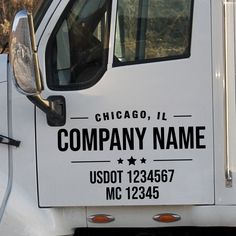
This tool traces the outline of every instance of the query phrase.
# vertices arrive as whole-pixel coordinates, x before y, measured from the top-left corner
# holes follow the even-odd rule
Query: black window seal
[[[45,15],[45,14],[49,8],[53,1],[54,0],[46,0],[48,1],[44,1],[44,3],[40,6],[38,10],[34,15],[33,18],[34,16],[34,25],[35,31],[37,30],[42,20]]]
[[[82,90],[87,89],[95,85],[103,76],[106,73],[108,61],[109,47],[104,48],[104,58],[103,56],[104,61],[102,66],[92,78],[88,81],[83,84],[81,83],[77,84],[70,83],[72,84],[66,85],[56,85],[56,83],[53,83],[53,72],[51,67],[52,63],[52,54],[53,44],[55,37],[65,18],[67,16],[76,0],[71,0],[68,4],[59,19],[51,34],[46,47],[45,59],[46,69],[46,78],[47,86],[50,90],[55,91],[69,91]],[[111,14],[112,0],[107,0],[107,16],[108,22],[106,35],[107,39],[105,40],[107,43],[109,46],[110,32],[111,18]]]
[[[191,57],[192,36],[193,26],[194,8],[194,0],[191,0],[190,15],[189,33],[188,37],[188,41],[189,43],[185,53],[178,55],[163,57],[154,58],[138,60],[123,62],[115,60],[114,61],[115,55],[115,41],[116,39],[114,38],[113,60],[112,67],[117,67],[133,65],[144,64],[150,63],[161,62],[177,60],[186,59]],[[117,3],[116,18],[116,27],[117,25],[117,19],[118,9],[118,5]],[[115,34],[117,30],[115,26]]]

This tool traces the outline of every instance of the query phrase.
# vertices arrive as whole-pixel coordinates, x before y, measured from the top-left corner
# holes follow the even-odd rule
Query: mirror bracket
[[[64,126],[66,122],[66,105],[65,98],[62,96],[49,96],[48,99],[43,99],[40,95],[37,95],[33,96],[27,96],[28,99],[35,105],[44,112],[46,113],[47,121],[48,125],[53,127]]]
[[[64,126],[66,122],[66,105],[65,98],[62,96],[49,96],[48,99],[49,102],[51,107],[51,111],[48,115],[47,113],[47,121],[49,126]]]

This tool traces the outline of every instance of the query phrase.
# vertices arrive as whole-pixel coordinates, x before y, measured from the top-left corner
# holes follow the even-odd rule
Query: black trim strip
[[[87,163],[109,163],[112,161],[105,160],[103,161],[71,161],[72,164]]]
[[[39,171],[38,154],[38,142],[37,135],[38,137],[37,130],[37,118],[36,111],[36,107],[34,104],[34,129],[35,141],[34,139],[35,143],[35,161],[36,177],[37,192],[37,196],[38,206],[40,208],[42,208],[40,202],[40,190],[39,175]]]
[[[90,118],[88,117],[72,117],[69,119],[74,120],[88,120]]]
[[[190,158],[188,159],[156,159],[152,161],[157,162],[172,162],[177,161],[175,162],[182,161],[192,161],[194,160]]]
[[[179,118],[192,118],[192,115],[175,115],[172,117]]]

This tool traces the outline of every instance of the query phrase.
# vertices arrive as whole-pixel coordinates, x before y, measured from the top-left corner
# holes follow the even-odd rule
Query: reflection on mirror
[[[40,86],[37,86],[37,72],[36,61],[37,63],[36,56],[32,44],[29,18],[29,14],[24,9],[16,14],[12,27],[12,30],[10,38],[10,63],[13,71],[14,79],[17,89],[22,93],[26,95],[35,95],[41,92],[40,90]]]

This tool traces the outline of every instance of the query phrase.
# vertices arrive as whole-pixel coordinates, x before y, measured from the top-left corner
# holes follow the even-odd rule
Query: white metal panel
[[[21,144],[19,148],[11,147],[10,153],[13,157],[14,164],[13,185],[10,197],[2,223],[5,227],[0,227],[0,235],[60,235],[72,235],[75,227],[86,227],[85,216],[85,208],[67,209],[42,209],[38,207],[37,196],[36,164],[35,147],[34,110],[34,106],[25,96],[17,92],[12,83],[10,83],[9,88],[10,99],[9,100],[9,136],[21,141]],[[0,145],[0,151],[1,163],[0,168],[3,168],[2,163],[3,158]],[[2,84],[6,84],[6,83],[0,83],[0,89]],[[2,113],[0,113],[1,118]]]
[[[7,55],[0,55],[0,134],[3,135],[8,136],[8,122],[7,117],[8,119],[7,100]],[[6,145],[0,144],[0,177],[1,175],[0,182],[0,204],[2,203],[3,197],[6,190],[8,174],[8,146]]]
[[[191,57],[187,59],[115,68],[110,68],[100,82],[92,88],[83,91],[59,92],[52,92],[46,89],[45,96],[59,94],[65,96],[67,105],[67,124],[63,127],[49,127],[46,122],[45,116],[41,111],[37,111],[38,178],[39,184],[39,202],[41,206],[132,205],[187,204],[214,204],[213,165],[212,77],[211,70],[211,22],[210,1],[199,1],[195,2]],[[91,131],[91,127],[97,130],[107,128],[112,136],[117,128],[122,136],[123,127],[133,131],[146,132],[141,142],[136,132],[134,150],[126,149],[123,145],[122,150],[111,150],[107,142],[103,148],[91,151],[76,151],[69,150],[62,152],[58,150],[58,130],[65,129],[67,133],[74,129],[87,129]],[[174,127],[177,133],[180,126],[197,129],[202,127],[200,144],[207,148],[200,149],[196,148],[186,150],[176,149],[154,150],[152,134],[154,127],[163,127],[167,132],[170,127]],[[157,184],[151,181],[144,184],[138,183],[136,187],[146,186],[152,189],[157,185],[160,190],[160,199],[128,199],[129,188],[136,185],[129,180],[129,175],[134,171],[143,169],[148,171],[175,169],[173,182]],[[96,113],[102,116],[105,112],[127,111],[131,112],[136,109],[140,114],[143,110],[146,115],[145,120],[140,117],[136,119],[112,119],[110,114],[110,120],[96,121]],[[49,36],[62,9],[59,7],[49,23],[39,47],[40,57],[44,79],[46,75],[44,59],[45,48]],[[101,183],[92,183],[90,176],[94,173],[98,175],[103,174],[114,175],[116,180],[107,182],[104,177]],[[110,187],[118,191],[118,199],[107,199],[107,191]],[[157,113],[161,112],[163,119],[157,119]],[[76,117],[86,117],[89,119],[70,119]],[[135,165],[129,162],[132,158],[136,159]],[[65,142],[69,140],[67,134],[63,137]],[[158,159],[166,159],[170,161],[160,161]],[[119,191],[123,192],[120,200]],[[146,159],[146,163],[142,162],[142,158]],[[171,161],[173,158],[181,161]],[[124,163],[119,163],[120,158]]]

